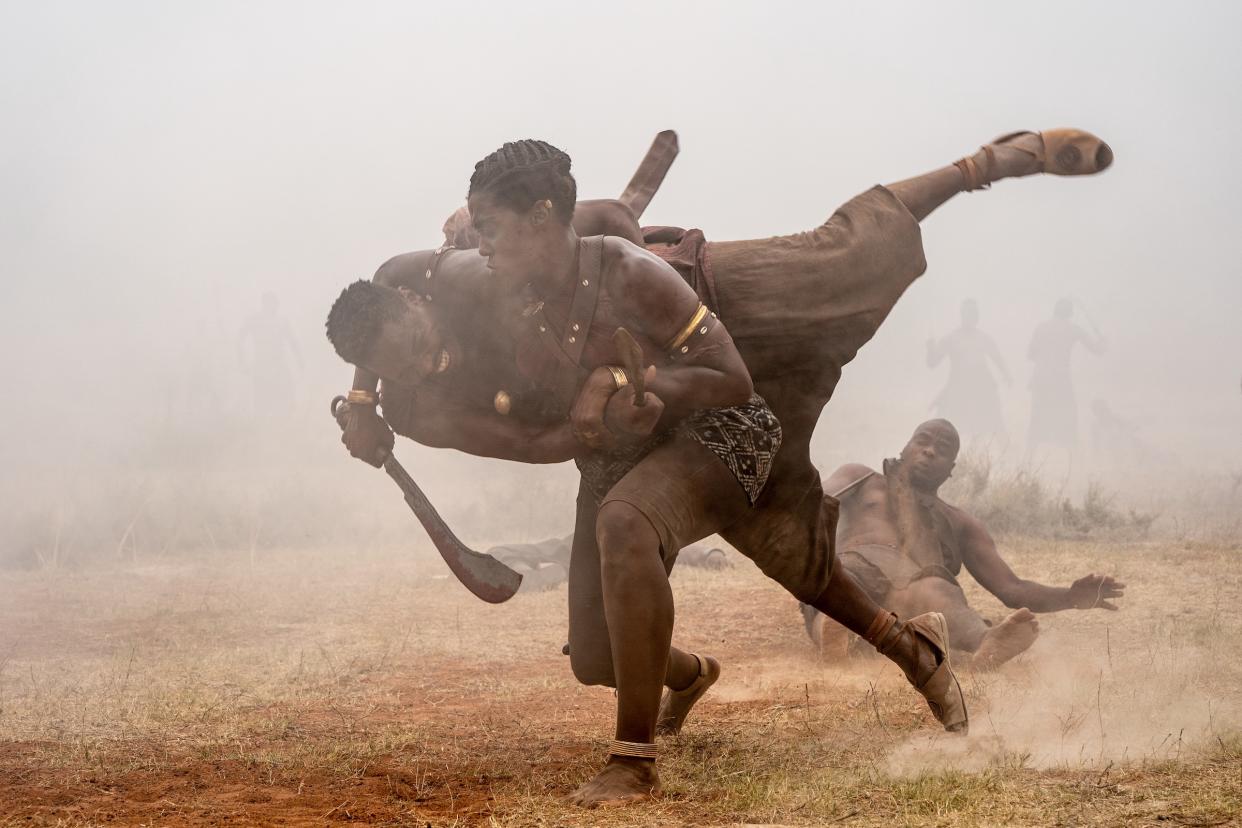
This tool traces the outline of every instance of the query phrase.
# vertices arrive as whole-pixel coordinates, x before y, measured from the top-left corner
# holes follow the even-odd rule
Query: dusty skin
[[[442,564],[404,548],[342,557],[337,550],[243,553],[200,567],[160,558],[100,571],[0,573],[0,825],[430,824],[434,826],[633,826],[633,808],[582,810],[563,800],[598,770],[614,699],[609,689],[578,686],[559,652],[564,632],[564,589],[518,596],[505,606],[485,608],[446,578]],[[826,668],[807,641],[791,599],[743,560],[724,572],[675,571],[672,580],[689,646],[717,653],[728,667],[676,738],[660,739],[665,790],[641,811],[650,824],[953,825],[1226,825],[1242,804],[1242,623],[1234,609],[1242,598],[1241,549],[1168,542],[1117,546],[1005,540],[1004,551],[1032,577],[1047,580],[1089,565],[1115,571],[1129,582],[1124,613],[1061,613],[1045,617],[1040,642],[996,672],[963,676],[976,721],[968,738],[941,736],[895,666],[877,658]],[[993,621],[1008,611],[972,583],[965,584],[971,604]]]

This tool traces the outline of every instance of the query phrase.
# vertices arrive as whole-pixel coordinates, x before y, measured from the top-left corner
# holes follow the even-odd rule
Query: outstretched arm
[[[1083,609],[1100,608],[1112,610],[1118,609],[1109,599],[1122,597],[1125,585],[1110,577],[1092,573],[1077,580],[1069,588],[1051,587],[1018,577],[998,554],[994,541],[980,522],[971,516],[959,512],[961,519],[960,537],[964,562],[968,570],[982,586],[1011,608],[1028,608],[1035,612],[1053,612],[1068,609]]]

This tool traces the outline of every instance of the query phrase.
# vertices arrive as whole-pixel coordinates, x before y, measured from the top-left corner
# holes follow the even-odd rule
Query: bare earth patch
[[[675,572],[679,644],[722,658],[723,678],[662,752],[665,797],[649,806],[582,813],[558,801],[600,765],[611,722],[612,692],[577,686],[560,651],[565,635],[564,588],[489,607],[473,599],[430,558],[292,552],[190,565],[170,561],[123,569],[0,574],[0,825],[190,824],[621,825],[831,824],[1227,825],[1242,811],[1242,549],[1017,541],[1002,545],[1019,574],[1060,584],[1089,570],[1113,572],[1130,585],[1121,612],[1069,612],[1040,618],[1043,634],[1032,650],[994,674],[964,675],[972,711],[972,735],[961,740],[942,735],[895,668],[872,658],[829,667],[815,660],[793,600],[741,558],[732,570]],[[994,619],[1006,610],[974,588],[971,598]]]

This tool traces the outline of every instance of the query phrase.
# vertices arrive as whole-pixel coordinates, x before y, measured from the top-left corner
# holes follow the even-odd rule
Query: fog
[[[582,197],[618,196],[656,131],[676,128],[683,150],[643,222],[703,228],[709,239],[739,239],[811,229],[856,191],[939,167],[1012,130],[1077,125],[1103,136],[1117,153],[1115,166],[1097,179],[1021,179],[955,198],[923,223],[929,267],[845,375],[816,438],[816,458],[825,472],[845,460],[873,464],[897,451],[946,383],[947,367],[928,368],[926,343],[955,329],[962,301],[972,298],[1013,379],[998,390],[1005,435],[982,443],[1003,461],[1032,464],[1074,491],[1094,479],[1157,512],[1192,480],[1207,480],[1225,493],[1242,465],[1242,340],[1237,195],[1242,189],[1242,60],[1234,42],[1242,20],[1237,4],[1045,3],[1035,8],[978,3],[533,4],[8,2],[0,13],[0,251],[0,345],[8,358],[8,402],[0,411],[1,561],[26,566],[51,554],[145,556],[186,549],[380,539],[413,531],[398,495],[383,475],[346,456],[326,404],[351,378],[322,335],[327,309],[342,287],[398,252],[437,246],[442,219],[462,202],[473,163],[506,140],[539,136],[570,152]],[[573,467],[529,469],[401,443],[397,452],[468,543],[536,537],[571,525]],[[1074,299],[1074,322],[1107,340],[1099,356],[1079,347],[1073,357],[1079,445],[1072,459],[1028,445],[1032,333],[1063,296]],[[1118,451],[1092,446],[1092,404],[1101,399],[1125,424]],[[266,293],[279,302],[273,318],[256,317]]]

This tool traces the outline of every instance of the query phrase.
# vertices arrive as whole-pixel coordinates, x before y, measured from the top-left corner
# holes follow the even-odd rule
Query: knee
[[[595,654],[584,652],[580,653],[578,648],[571,647],[570,656],[572,673],[582,685],[616,687],[615,677],[610,655],[608,659],[602,659]]]
[[[646,516],[632,505],[619,501],[609,501],[600,508],[596,524],[596,534],[602,565],[605,569],[618,565],[635,556],[653,548],[658,552],[659,539]]]
[[[965,596],[960,587],[942,578],[936,577],[926,577],[913,582],[902,591],[901,598],[902,607],[898,610],[910,615],[933,611],[943,611],[947,609],[966,606]]]

